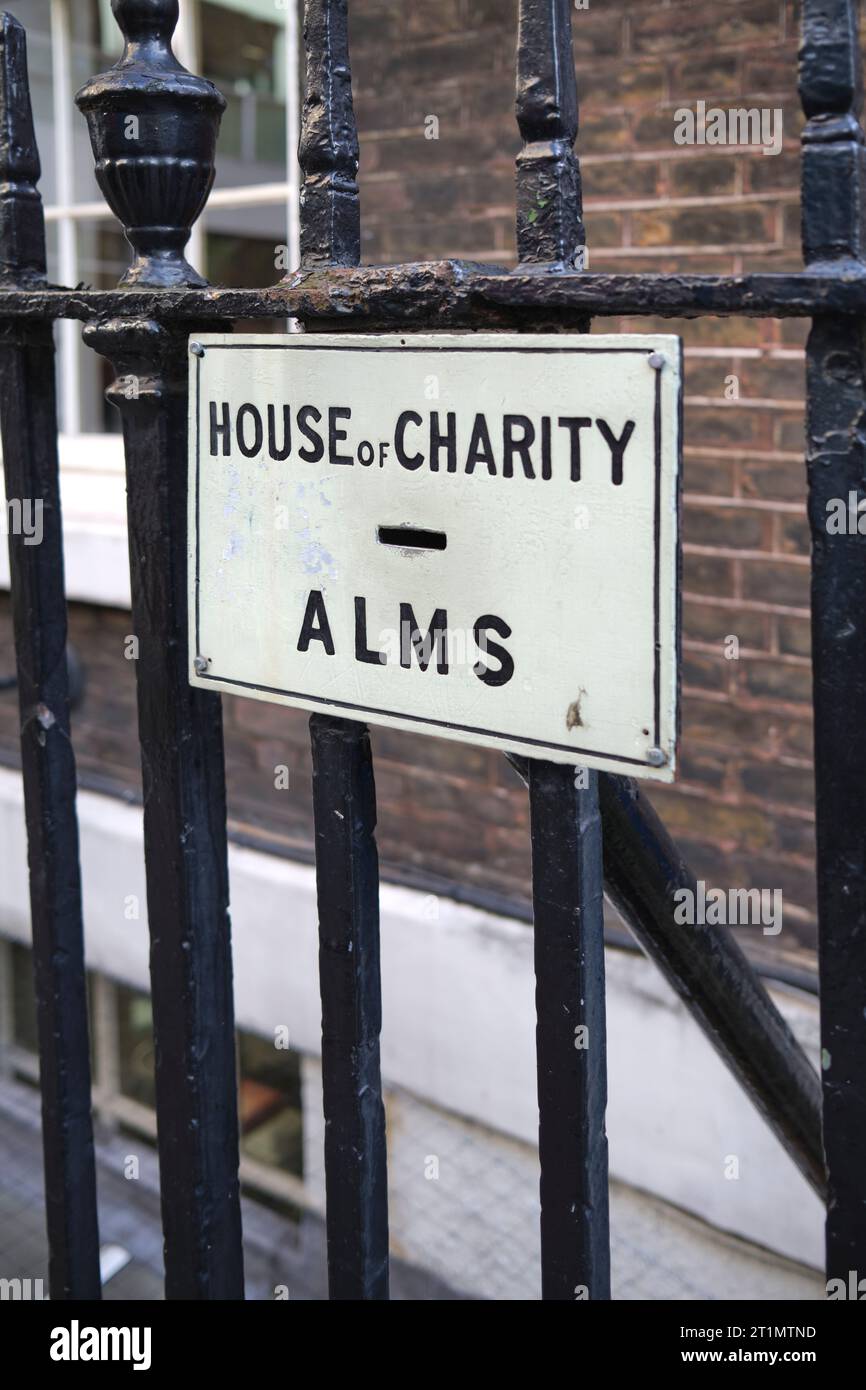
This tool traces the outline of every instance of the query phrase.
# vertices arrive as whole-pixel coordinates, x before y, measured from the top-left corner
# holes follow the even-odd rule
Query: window
[[[119,1089],[122,1095],[154,1111],[156,1102],[151,1002],[147,995],[118,984],[115,988],[117,1023]]]
[[[246,285],[273,283],[284,273],[284,260],[278,269],[275,247],[286,246],[288,264],[297,264],[297,175],[295,158],[299,109],[296,0],[184,0],[173,50],[185,66],[214,80],[228,100],[217,150],[217,176],[206,213],[194,227],[187,253],[191,262],[211,280]],[[129,261],[129,249],[96,184],[85,122],[76,115],[72,97],[89,76],[115,63],[122,43],[108,0],[20,0],[14,12],[26,29],[34,117],[43,170],[41,187],[46,217],[50,280],[62,284],[111,288]],[[58,378],[62,465],[86,449],[75,445],[77,435],[120,431],[115,411],[103,402],[110,368],[81,343],[79,324],[62,321],[57,329],[59,351]],[[227,243],[235,248],[230,257],[224,250]]]
[[[303,1143],[300,1056],[297,1052],[276,1047],[273,1040],[238,1030],[238,1101],[242,1154],[259,1164],[301,1178],[303,1174]],[[156,1105],[151,1003],[147,994],[119,985],[114,987],[117,1013],[118,1074],[120,1094],[153,1112]]]
[[[12,982],[12,1041],[15,1047],[36,1055],[38,1051],[37,1017],[34,990],[32,953],[22,945],[13,942],[10,949]]]
[[[297,1051],[275,1045],[274,1038],[237,1030],[238,1108],[241,1137],[241,1175],[244,1186],[291,1215],[310,1202],[304,1195],[302,1057]],[[153,1141],[156,1103],[152,1009],[149,994],[88,972],[88,1001],[94,1105],[101,1118]],[[1,1061],[16,1078],[38,1086],[38,1038],[31,949],[0,938],[0,996],[9,1004],[8,1023],[3,1028]]]
[[[2,1040],[8,1045],[10,1069],[17,1078],[39,1084],[39,1056],[38,1023],[34,984],[34,960],[32,950],[17,942],[8,942],[0,938],[0,1001],[9,1006],[9,1025],[3,1021]],[[86,978],[89,1010],[92,1016],[94,976],[88,971]],[[92,1035],[90,1041],[90,1061],[92,1070],[94,1059]]]

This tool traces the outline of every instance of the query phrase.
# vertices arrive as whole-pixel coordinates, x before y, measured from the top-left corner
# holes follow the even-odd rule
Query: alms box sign
[[[551,760],[664,780],[674,778],[677,724],[681,344],[673,336],[468,334],[200,336],[190,342],[189,592],[191,683],[202,687]]]

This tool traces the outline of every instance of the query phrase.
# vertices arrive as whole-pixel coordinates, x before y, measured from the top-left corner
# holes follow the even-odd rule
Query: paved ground
[[[742,1241],[721,1234],[668,1205],[619,1184],[611,1184],[613,1297],[632,1300],[819,1299],[823,1296],[822,1278],[818,1273],[779,1259]],[[152,1300],[162,1298],[162,1250],[155,1152],[134,1140],[141,1167],[137,1181],[123,1177],[124,1158],[132,1142],[121,1135],[100,1135],[97,1140],[100,1233],[106,1266],[118,1270],[108,1278],[103,1295],[109,1299]],[[0,1081],[0,1278],[43,1279],[48,1290],[38,1092],[19,1084]],[[243,1210],[247,1298],[271,1299],[278,1284],[288,1286],[292,1300],[320,1300],[326,1297],[324,1234],[321,1221],[308,1217],[296,1222],[246,1199]],[[392,1296],[397,1299],[428,1300],[461,1298],[459,1294],[423,1273],[396,1262],[392,1267]]]

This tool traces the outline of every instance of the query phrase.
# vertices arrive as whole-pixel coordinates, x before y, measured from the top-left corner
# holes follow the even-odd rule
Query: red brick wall
[[[682,332],[686,346],[683,774],[677,787],[652,796],[700,876],[717,885],[782,888],[786,907],[783,936],[763,945],[783,954],[812,946],[814,908],[808,584],[802,406],[804,328],[795,322],[709,319],[690,323],[604,323],[596,327]],[[590,9],[574,12],[574,49],[583,106],[579,138],[592,270],[729,272],[790,267],[799,263],[795,4],[788,0],[728,0],[723,4],[590,0]],[[362,152],[361,183],[365,260],[378,262],[450,255],[513,262],[513,160],[519,146],[513,115],[515,0],[352,0],[353,65]],[[374,730],[382,860],[386,871],[432,875],[527,900],[529,872],[525,795],[502,757],[438,741]],[[228,697],[225,706],[233,827],[269,836],[275,846],[307,853],[311,844],[306,716]],[[118,787],[138,781],[132,669],[122,656],[129,615],[75,608],[71,630],[88,667],[88,694],[74,721],[83,772]],[[678,147],[673,139],[675,109],[701,100],[710,105],[783,108],[785,152]],[[14,742],[10,694],[0,697],[0,735],[8,757]],[[290,790],[274,790],[274,767],[290,767]],[[739,378],[740,400],[723,399],[729,376]],[[739,638],[739,660],[725,659],[725,638]],[[425,139],[425,119],[438,117],[439,140]]]
[[[811,944],[814,897],[807,538],[803,454],[803,326],[797,322],[707,319],[695,322],[636,320],[595,326],[636,331],[649,328],[682,333],[686,347],[684,518],[684,700],[682,773],[677,789],[653,792],[653,799],[686,848],[696,872],[715,884],[782,888],[786,907],[784,937]],[[797,5],[790,0],[728,0],[726,4],[592,0],[573,14],[574,49],[581,104],[580,150],[591,270],[727,272],[794,267],[800,263],[798,157],[801,118],[796,90]],[[384,261],[450,255],[513,262],[513,162],[519,143],[512,115],[516,0],[442,0],[418,8],[383,0],[355,3],[353,66],[362,149],[361,190],[366,259]],[[782,108],[783,153],[767,157],[758,149],[677,146],[674,112],[702,99],[710,106]],[[439,140],[425,139],[425,118],[439,117]],[[738,377],[739,400],[725,401],[727,378]],[[739,640],[739,660],[726,659],[725,640]]]

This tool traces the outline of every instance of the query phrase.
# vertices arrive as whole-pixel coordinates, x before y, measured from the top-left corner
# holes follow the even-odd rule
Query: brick
[[[805,424],[803,412],[798,412],[796,416],[789,418],[780,418],[776,423],[774,429],[774,445],[780,451],[805,454]]]
[[[683,605],[683,640],[717,644],[722,652],[728,638],[733,635],[738,639],[740,646],[752,649],[769,649],[769,618],[766,614],[732,609],[694,600],[686,600]]]
[[[692,447],[699,445],[717,448],[757,448],[761,441],[761,420],[759,411],[721,404],[717,407],[700,406],[689,403],[687,398],[684,433]]]
[[[685,795],[678,791],[661,790],[654,786],[651,797],[653,804],[657,806],[670,833],[676,835],[688,833],[695,837],[696,826],[700,828],[700,837],[726,850],[739,845],[747,845],[753,849],[771,848],[775,841],[772,817],[762,809],[748,805],[714,801],[705,796]]]
[[[666,78],[663,66],[658,63],[602,64],[594,61],[583,65],[578,64],[577,75],[579,99],[583,109],[590,110],[603,103],[605,107],[633,107],[660,102],[665,98]]]
[[[743,594],[745,598],[792,607],[809,608],[810,574],[808,565],[750,559],[743,561]]]
[[[680,761],[679,774],[682,783],[698,785],[705,789],[720,791],[724,788],[727,764],[724,756],[698,755],[684,751]]]
[[[582,161],[582,174],[584,204],[586,209],[591,208],[593,200],[614,198],[626,200],[651,196],[657,192],[659,177],[659,165],[646,161],[630,160],[626,157],[621,159],[606,161]]]
[[[762,322],[756,319],[706,317],[694,320],[668,320],[668,327],[654,331],[676,332],[682,336],[687,346],[722,347],[761,347],[764,333]]]
[[[779,535],[779,543],[778,548],[785,553],[801,555],[808,555],[810,551],[810,535],[807,517],[803,516],[795,516],[783,513],[778,519]]]
[[[690,693],[683,701],[682,729],[684,747],[689,748],[698,745],[720,748],[739,746],[765,749],[773,738],[776,716],[765,710],[752,708],[744,704],[704,699]]]
[[[225,703],[232,702],[234,706],[233,716],[236,727],[240,730],[256,737],[273,737],[286,744],[309,743],[308,723],[309,713],[262,701],[226,695],[223,699]]]
[[[724,694],[729,688],[731,677],[731,663],[726,660],[721,652],[717,655],[685,649],[682,658],[682,680],[684,688],[695,687]]]
[[[802,359],[793,360],[768,357],[759,360],[744,358],[739,364],[741,394],[747,397],[789,400],[801,406],[805,396],[805,382],[804,363]]]
[[[812,809],[814,805],[814,777],[812,768],[766,763],[750,765],[742,769],[740,775],[743,787],[747,793],[784,806]]]
[[[779,7],[775,0],[753,0],[753,3],[725,7],[723,11],[689,4],[673,7],[642,9],[634,16],[632,42],[636,52],[667,53],[686,48],[702,51],[722,42],[728,47],[762,42],[772,44],[781,38]]]
[[[783,150],[779,155],[766,156],[761,153],[749,154],[744,157],[742,167],[744,172],[746,187],[752,192],[784,191],[789,193],[798,187],[799,177],[799,156],[794,152],[787,152]]]
[[[806,478],[804,464],[799,460],[788,462],[764,462],[757,460],[744,460],[741,466],[742,489],[744,496],[766,500],[799,501],[805,498]]]
[[[779,751],[781,755],[811,759],[814,752],[814,740],[812,710],[805,710],[802,718],[794,718],[790,714],[780,723],[775,731]]]
[[[375,758],[383,757],[395,763],[411,766],[416,765],[467,778],[479,778],[486,782],[490,780],[490,771],[495,755],[489,750],[466,744],[408,734],[398,730],[371,727],[371,740]]]
[[[720,597],[732,597],[734,592],[734,572],[733,563],[728,559],[685,551],[683,557],[683,585],[684,593],[702,593]]]
[[[691,545],[714,546],[727,549],[759,549],[766,544],[769,519],[759,512],[751,512],[739,507],[697,505],[687,501],[683,513],[683,539]]]
[[[712,50],[678,59],[672,66],[670,82],[672,97],[683,106],[692,105],[700,98],[712,105],[724,104],[716,100],[719,94],[738,92],[740,59],[737,53],[718,54]]]
[[[696,208],[663,208],[651,213],[635,213],[633,234],[635,245],[656,245],[662,243],[704,246],[709,243],[720,243],[724,244],[772,241],[773,231],[770,211],[765,206],[744,204],[733,207],[713,205]]]
[[[749,657],[740,661],[738,673],[746,690],[752,695],[793,702],[812,702],[812,676],[809,667]]]
[[[607,247],[617,247],[623,244],[623,220],[621,215],[612,213],[598,213],[588,206],[586,210],[585,221],[587,236],[587,242],[592,252]]]
[[[685,494],[715,495],[726,497],[733,497],[735,488],[734,480],[735,472],[734,460],[721,458],[713,460],[691,457],[687,454],[684,462],[683,473]]]
[[[800,857],[805,861],[804,868],[813,866],[816,856],[815,826],[813,821],[790,817],[778,817],[777,828],[780,850],[786,854]]]
[[[618,54],[622,48],[623,30],[622,18],[618,16],[606,17],[601,9],[591,6],[587,11],[577,11],[573,14],[572,23],[573,52],[577,61],[585,57],[598,58]],[[495,6],[497,0],[491,0]]]
[[[711,156],[702,157],[696,156],[668,161],[667,167],[670,195],[674,197],[706,197],[735,192],[736,187],[738,164],[737,157],[720,152]]]
[[[779,648],[783,653],[800,656],[807,658],[811,658],[811,623],[809,618],[781,617],[776,619]]]
[[[755,96],[761,93],[789,94],[796,80],[796,72],[792,60],[793,56],[790,45],[784,49],[766,54],[753,55],[747,51],[742,76],[743,90]]]
[[[699,396],[709,397],[718,401],[719,409],[737,409],[736,404],[729,404],[725,396],[728,378],[733,374],[739,374],[741,392],[742,390],[742,366],[744,359],[739,359],[733,351],[729,356],[714,356],[710,358],[699,356],[695,353],[690,353],[686,361],[686,379],[688,397]]]
[[[580,119],[580,150],[589,153],[607,154],[628,148],[631,144],[631,135],[628,117],[622,112],[607,113],[606,107],[599,111],[582,111]]]
[[[462,0],[437,0],[436,5],[396,7],[402,14],[405,36],[407,42],[417,42],[426,38],[458,34],[468,28],[485,28],[484,16],[473,9],[465,14]],[[387,34],[378,33],[370,36],[373,42],[380,44],[387,42]]]

